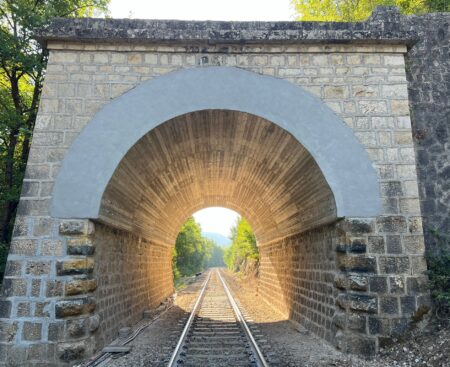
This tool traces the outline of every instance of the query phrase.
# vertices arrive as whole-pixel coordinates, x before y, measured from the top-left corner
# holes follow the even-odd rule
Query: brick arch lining
[[[203,110],[177,117],[159,126],[141,138],[137,144],[130,149],[119,165],[105,190],[100,211],[100,220],[113,226],[137,233],[160,243],[173,244],[180,227],[185,219],[196,207],[219,206],[231,207],[244,214],[253,225],[259,243],[265,243],[304,231],[335,220],[336,208],[333,194],[320,169],[310,154],[293,136],[269,121],[247,113],[225,110]]]

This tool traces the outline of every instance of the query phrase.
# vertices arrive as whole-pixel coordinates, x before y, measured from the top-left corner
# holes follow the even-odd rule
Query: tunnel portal
[[[87,358],[113,340],[121,327],[134,325],[173,293],[171,260],[174,242],[181,225],[193,212],[212,205],[233,209],[248,219],[255,232],[260,252],[259,289],[260,297],[289,318],[346,352],[373,356],[389,339],[406,331],[413,315],[427,304],[424,249],[415,160],[409,113],[404,57],[411,34],[392,26],[392,9],[375,13],[367,22],[342,25],[316,24],[320,32],[301,28],[301,23],[233,23],[92,19],[57,20],[36,36],[49,50],[49,64],[7,266],[0,309],[3,324],[11,336],[3,343],[9,361],[22,355],[35,361],[64,366]]]

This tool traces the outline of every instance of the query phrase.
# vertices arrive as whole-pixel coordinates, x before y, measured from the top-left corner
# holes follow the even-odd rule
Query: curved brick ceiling
[[[247,113],[225,110],[204,110],[177,117],[153,129],[128,151],[117,168],[103,196],[99,219],[111,225],[139,233],[158,242],[173,244],[181,226],[188,216],[199,209],[210,206],[223,206],[237,211],[247,218],[253,227],[259,243],[264,243],[303,231],[336,218],[335,202],[331,191],[322,173],[312,157],[294,137],[276,125],[262,118]]]

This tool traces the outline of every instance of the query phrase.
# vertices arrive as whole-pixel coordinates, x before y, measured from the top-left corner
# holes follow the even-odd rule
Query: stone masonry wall
[[[413,308],[420,307],[423,289],[419,287],[425,267],[423,260],[423,243],[414,151],[410,122],[404,58],[405,46],[366,44],[331,45],[293,44],[201,45],[197,44],[164,45],[129,43],[80,43],[69,41],[47,43],[50,50],[49,62],[12,243],[0,303],[0,365],[14,365],[28,360],[30,364],[44,361],[48,365],[69,363],[92,354],[98,322],[95,312],[97,302],[93,295],[97,286],[94,272],[103,265],[96,263],[93,241],[95,235],[88,221],[60,221],[49,216],[49,208],[53,185],[65,154],[81,130],[102,106],[145,80],[179,69],[215,65],[237,67],[287,80],[302,87],[322,99],[351,128],[369,155],[378,174],[383,204],[383,214],[369,225],[371,236],[364,232],[362,237],[348,229],[341,255],[328,255],[344,259],[338,270],[346,276],[359,269],[351,261],[362,261],[365,271],[381,274],[380,296],[361,295],[350,283],[341,286],[336,299],[349,316],[354,308],[363,307],[364,312],[374,312],[374,301],[377,307],[376,316],[395,314],[395,319],[405,324],[412,308],[403,310],[400,297],[413,295]],[[376,350],[380,336],[388,334],[381,319],[377,321],[379,333],[376,337],[351,330],[346,316],[340,323],[346,342],[339,343],[343,349],[352,350],[347,342],[353,337],[366,343],[353,351]],[[89,316],[90,333],[83,338],[71,336],[67,328],[74,319],[83,319]],[[370,251],[354,254],[349,247],[358,238]],[[407,288],[391,288],[390,277],[399,274]],[[381,308],[381,294],[389,294],[391,307]],[[289,241],[301,252],[306,245],[300,238]],[[321,246],[320,235],[311,235],[315,242]],[[292,291],[282,290],[289,298]],[[281,253],[274,248],[274,257]],[[111,325],[111,336],[115,327]]]
[[[427,247],[434,248],[435,239],[430,234],[430,229],[435,229],[442,233],[450,234],[450,86],[450,13],[426,14],[419,17],[413,16],[404,19],[405,27],[417,31],[420,40],[409,51],[406,57],[408,84],[413,130],[418,166],[418,173],[422,213],[424,218],[424,225]]]
[[[287,238],[281,241],[259,247],[260,253],[260,267],[259,292],[269,304],[286,314],[290,319],[303,325],[308,329],[331,342],[333,337],[330,326],[335,313],[337,293],[334,286],[334,279],[337,271],[336,252],[336,247],[339,242],[333,226],[327,226],[316,230],[308,231],[300,235]]]
[[[97,341],[96,350],[100,349],[106,344],[116,338],[120,328],[132,326],[142,319],[143,311],[157,308],[161,302],[173,293],[172,260],[172,248],[157,245],[127,232],[116,230],[98,223],[93,241],[96,247],[94,274],[97,281],[97,289],[94,294],[97,304],[96,312],[99,317],[99,328],[95,335]]]
[[[374,220],[366,219],[348,219],[275,242],[260,247],[261,260],[259,290],[271,306],[283,312],[293,321],[301,324],[312,332],[327,340],[343,351],[371,356],[381,347],[388,345],[394,337],[402,334],[409,327],[411,318],[420,308],[425,309],[429,307],[429,300],[426,290],[426,279],[423,275],[426,266],[423,256],[424,247],[421,235],[407,234],[415,232],[415,223],[406,224],[398,220],[393,221],[380,218]]]

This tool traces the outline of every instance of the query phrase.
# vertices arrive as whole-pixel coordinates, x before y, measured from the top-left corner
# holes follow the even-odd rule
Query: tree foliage
[[[178,278],[181,276],[190,276],[205,269],[208,261],[210,259],[214,244],[214,242],[201,236],[201,226],[196,222],[194,218],[190,217],[182,227],[177,237],[174,251],[173,262],[173,267],[174,277]]]
[[[231,236],[232,244],[225,252],[224,260],[229,270],[238,271],[242,270],[246,263],[250,260],[257,262],[259,259],[259,252],[256,243],[256,238],[250,225],[244,218],[238,218],[236,224],[231,231]]]
[[[53,17],[83,17],[106,12],[109,0],[0,0],[0,244],[3,252],[7,251],[7,244],[10,239],[14,217],[18,202],[25,168],[30,148],[32,135],[35,124],[39,99],[41,94],[47,60],[47,53],[32,37],[33,29],[47,25]]]
[[[429,231],[435,242],[434,246],[428,246],[426,254],[427,263],[428,267],[427,274],[429,278],[429,282],[431,294],[435,301],[442,306],[446,307],[450,312],[450,236],[442,233],[437,230],[433,229]]]
[[[428,12],[445,11],[450,11],[450,2],[447,0],[291,0],[292,3],[298,15],[298,20],[305,21],[342,21],[346,22],[361,21],[367,19],[371,14],[374,9],[378,6],[397,6],[403,14],[419,14]]]
[[[207,268],[216,267],[223,267],[225,266],[224,259],[225,252],[223,248],[219,246],[214,242],[212,242],[212,245],[211,256],[206,265]]]

